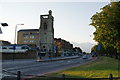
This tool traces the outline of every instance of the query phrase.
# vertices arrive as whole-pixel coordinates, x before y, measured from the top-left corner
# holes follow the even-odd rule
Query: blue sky
[[[91,38],[90,35],[92,35],[95,30],[96,29],[92,26],[89,26],[91,19],[90,21],[91,16],[97,12],[99,12],[101,8],[109,3],[110,2],[3,2],[1,3],[0,4],[0,8],[2,12],[0,12],[1,17],[0,20],[2,22],[6,22],[10,25],[7,27],[2,28],[3,34],[0,34],[0,38],[1,40],[5,40],[9,41],[13,43],[14,39],[15,28],[16,24],[24,23],[23,24],[25,25],[21,26],[22,25],[18,26],[17,30],[24,29],[38,29],[40,25],[40,15],[47,14],[48,14],[48,10],[52,10],[54,18],[54,25],[55,37],[57,38],[61,38],[66,40],[72,43],[82,44],[83,43],[87,43],[94,44],[95,42],[93,39],[93,35]],[[74,45],[75,47],[75,44]]]

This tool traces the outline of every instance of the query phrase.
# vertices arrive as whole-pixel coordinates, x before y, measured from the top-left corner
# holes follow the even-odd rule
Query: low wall
[[[2,60],[6,60],[15,59],[35,59],[36,57],[36,51],[26,51],[28,52],[20,53],[4,53],[0,54],[1,56],[2,54]]]

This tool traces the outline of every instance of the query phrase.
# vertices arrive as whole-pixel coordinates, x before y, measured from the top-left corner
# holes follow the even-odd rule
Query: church
[[[36,46],[36,44],[38,48],[39,46],[39,50],[38,50],[41,54],[43,56],[48,56],[46,57],[51,56],[49,57],[61,56],[62,54],[63,53],[67,51],[71,52],[73,49],[73,44],[70,43],[70,42],[60,38],[54,38],[54,17],[52,16],[52,12],[53,11],[49,10],[47,15],[40,15],[40,27],[37,29],[23,29],[18,31],[17,42],[17,44],[21,44],[25,45],[24,44],[29,46],[34,49]]]
[[[52,12],[53,11],[49,10],[49,14],[47,15],[40,15],[40,21],[39,36],[39,45],[38,45],[40,49],[40,53],[45,55],[49,54],[50,56],[54,56],[54,29],[53,25],[54,17],[52,16]]]

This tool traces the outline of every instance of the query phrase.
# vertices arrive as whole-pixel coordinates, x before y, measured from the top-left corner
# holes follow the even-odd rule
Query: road
[[[71,67],[77,66],[86,62],[88,62],[92,60],[92,58],[87,59],[77,58],[76,59],[62,60],[55,61],[43,62],[37,62],[34,60],[20,61],[11,61],[7,62],[7,61],[2,63],[3,69],[4,70],[8,72],[3,72],[3,74],[12,75],[11,73],[16,73],[17,71],[21,71],[21,72],[23,76],[22,77],[29,77],[31,74],[31,76],[34,75],[45,75],[43,74],[48,73],[61,70]],[[24,75],[28,75],[26,76],[24,76]]]

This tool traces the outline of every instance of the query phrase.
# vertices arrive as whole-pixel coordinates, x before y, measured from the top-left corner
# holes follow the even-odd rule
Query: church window
[[[46,30],[47,29],[47,25],[45,21],[44,26],[44,30]]]
[[[44,18],[48,18],[48,16],[41,16]]]

